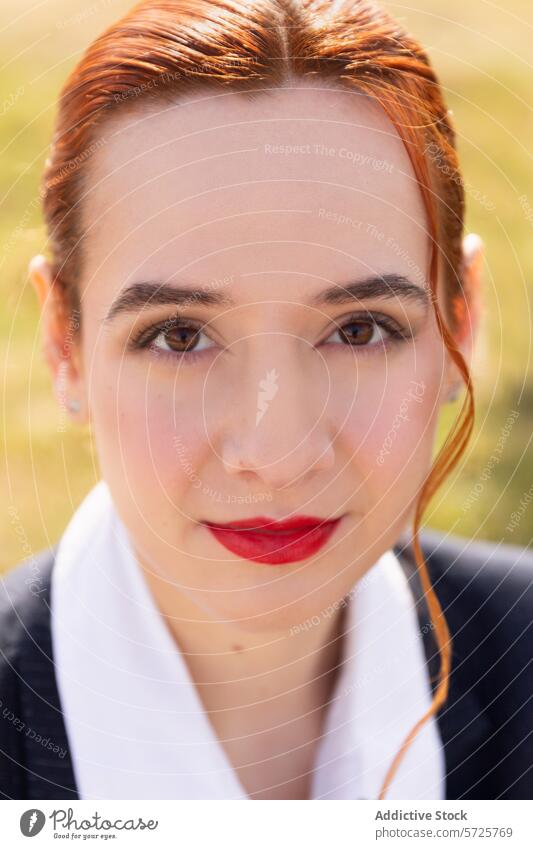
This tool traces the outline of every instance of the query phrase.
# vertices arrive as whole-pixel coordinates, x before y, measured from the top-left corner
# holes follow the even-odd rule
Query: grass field
[[[533,522],[533,395],[531,360],[531,297],[533,293],[533,132],[531,44],[533,40],[533,8],[530,0],[418,0],[414,4],[386,3],[425,43],[436,66],[455,117],[468,197],[468,229],[481,233],[487,247],[485,271],[486,299],[483,333],[475,369],[478,399],[478,418],[472,447],[458,474],[439,494],[427,515],[428,523],[455,533],[525,544],[531,541]],[[90,433],[70,426],[60,431],[60,416],[40,352],[37,302],[27,276],[28,260],[46,246],[38,200],[39,179],[51,137],[57,91],[91,38],[132,6],[130,0],[0,0],[0,258],[2,297],[0,316],[3,380],[2,430],[5,447],[2,475],[5,509],[1,510],[2,551],[0,568],[5,568],[57,541],[75,507],[99,475]],[[516,528],[508,529],[513,512],[521,516]],[[451,409],[442,424],[443,433],[450,423]],[[513,424],[505,430],[510,413]]]

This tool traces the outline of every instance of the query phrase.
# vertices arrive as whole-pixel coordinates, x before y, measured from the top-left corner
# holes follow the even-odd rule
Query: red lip
[[[204,522],[204,524],[224,547],[236,555],[255,562],[277,565],[305,559],[311,556],[323,547],[331,536],[342,517],[330,520],[309,516],[301,515],[278,521],[265,517],[260,517],[223,524]]]

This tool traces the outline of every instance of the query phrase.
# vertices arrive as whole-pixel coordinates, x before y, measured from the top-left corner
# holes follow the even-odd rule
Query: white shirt
[[[51,598],[53,651],[57,682],[80,799],[249,799],[211,725],[183,657],[154,600],[134,553],[125,527],[114,506],[107,483],[101,479],[78,507],[60,540],[52,575]],[[387,769],[407,733],[430,706],[431,694],[426,661],[413,599],[404,571],[393,552],[386,552],[348,594],[342,665],[325,718],[324,732],[317,746],[311,790],[311,799],[377,799]],[[385,798],[389,799],[445,799],[445,761],[437,722],[432,718],[422,728],[405,755]]]

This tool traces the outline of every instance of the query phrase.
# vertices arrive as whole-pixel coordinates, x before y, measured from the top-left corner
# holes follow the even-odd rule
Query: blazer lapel
[[[462,644],[460,634],[454,634],[454,629],[450,628],[452,639],[452,662],[447,700],[436,715],[444,750],[446,769],[446,799],[475,798],[484,798],[482,786],[486,771],[484,767],[484,755],[475,754],[492,731],[492,725],[482,706],[469,674],[466,662],[467,648]],[[427,661],[431,688],[434,694],[437,684],[440,659],[420,579],[412,553],[407,546],[395,550],[408,579],[409,586],[413,594]],[[444,579],[434,588],[446,617],[446,608],[450,600],[446,598],[445,583]]]
[[[47,559],[39,563],[40,588],[29,596],[21,620],[25,633],[17,662],[19,706],[23,723],[26,799],[78,799],[65,728],[54,671],[51,640],[50,615],[50,578],[53,556],[47,553]]]

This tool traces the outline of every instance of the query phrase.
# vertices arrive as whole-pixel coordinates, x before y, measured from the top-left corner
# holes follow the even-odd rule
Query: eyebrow
[[[178,286],[168,283],[147,281],[135,283],[128,287],[115,299],[103,320],[103,324],[110,324],[119,314],[136,312],[147,306],[158,305],[170,305],[181,307],[197,304],[204,306],[217,306],[230,307],[237,305],[227,293]],[[337,284],[317,294],[309,301],[309,305],[317,306],[345,304],[356,300],[401,298],[408,301],[417,302],[427,307],[430,302],[430,297],[426,289],[415,284],[406,277],[395,273],[370,277],[343,285]]]
[[[338,284],[316,295],[310,303],[314,305],[334,305],[347,303],[354,300],[377,299],[392,299],[398,297],[428,306],[430,302],[430,296],[426,289],[414,283],[404,276],[397,274],[385,274],[368,278],[344,285]]]

